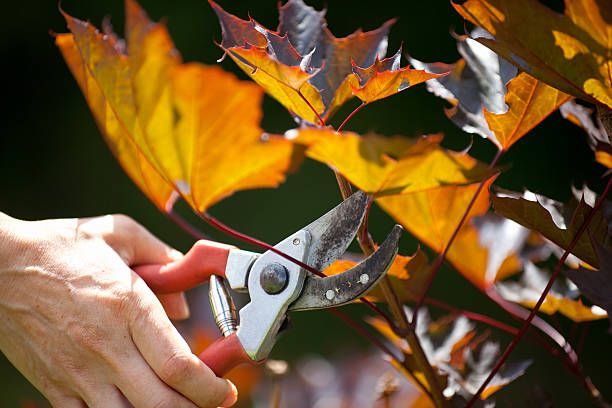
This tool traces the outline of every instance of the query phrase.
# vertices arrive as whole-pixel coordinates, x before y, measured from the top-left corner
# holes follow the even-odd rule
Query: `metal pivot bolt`
[[[281,263],[270,263],[263,268],[260,277],[260,283],[265,292],[269,294],[276,294],[282,292],[287,285],[289,278],[287,270]]]
[[[215,275],[211,275],[209,285],[209,301],[214,319],[222,334],[226,337],[237,331],[237,319],[235,306],[226,286],[224,279]]]

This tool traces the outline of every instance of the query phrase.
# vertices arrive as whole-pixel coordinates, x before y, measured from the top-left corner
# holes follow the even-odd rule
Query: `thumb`
[[[183,255],[175,249],[169,246],[156,237],[143,226],[131,218],[124,215],[112,215],[114,216],[102,217],[106,223],[111,223],[110,233],[103,234],[103,238],[121,257],[128,266],[135,266],[147,264],[164,264],[181,259]]]

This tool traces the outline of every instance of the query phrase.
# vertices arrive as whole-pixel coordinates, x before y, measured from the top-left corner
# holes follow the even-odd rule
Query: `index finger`
[[[219,378],[200,360],[191,351],[185,341],[167,317],[161,305],[147,286],[135,273],[133,288],[136,305],[134,312],[130,319],[130,331],[134,342],[144,358],[161,380],[193,402],[200,407],[206,407],[231,406],[236,400],[236,393],[235,388],[229,381]]]

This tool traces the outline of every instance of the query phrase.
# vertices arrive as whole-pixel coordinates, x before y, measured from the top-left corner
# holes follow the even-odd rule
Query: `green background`
[[[88,216],[121,212],[132,216],[169,243],[184,251],[193,241],[155,209],[124,174],[102,140],[84,100],[54,44],[49,32],[65,32],[66,28],[55,1],[18,0],[2,4],[1,36],[3,93],[0,126],[0,210],[21,219]],[[496,185],[515,190],[526,188],[563,201],[569,198],[571,185],[586,184],[601,192],[603,168],[594,162],[583,133],[555,113],[511,149],[501,162],[506,170]],[[217,205],[210,211],[228,225],[271,243],[278,241],[337,204],[340,198],[333,175],[325,166],[308,161],[278,189],[238,193]],[[451,32],[465,33],[464,23],[445,0],[382,2],[328,1],[328,25],[336,36],[344,36],[359,27],[372,30],[391,17],[400,17],[390,36],[390,54],[403,42],[404,51],[421,60],[451,62],[458,58]],[[457,149],[465,148],[472,138],[458,130],[444,115],[445,102],[427,93],[423,85],[365,108],[350,124],[350,130],[411,136],[442,131],[446,134],[445,145]],[[220,30],[213,12],[204,0],[142,0],[141,4],[155,20],[164,18],[175,42],[185,60],[215,64],[222,53],[212,42],[220,39]],[[559,363],[531,343],[525,341],[511,359],[528,356],[536,360],[526,375],[498,394],[500,406],[522,405],[532,386],[539,385],[552,395],[556,406],[587,406],[586,394]],[[316,312],[293,316],[293,328],[281,338],[272,357],[294,359],[308,352],[332,356],[347,347],[364,346],[356,336],[326,313]],[[612,382],[607,372],[611,358],[607,320],[591,324],[581,354],[584,368],[609,398],[612,394]],[[507,319],[500,311],[449,268],[442,269],[431,294],[447,302]],[[110,16],[117,32],[122,33],[123,9],[122,0],[87,1],[63,0],[62,7],[71,14],[99,25],[104,16]],[[22,399],[40,399],[39,395],[4,359],[0,357],[0,406],[13,407]],[[276,0],[233,2],[225,0],[220,5],[243,18],[249,13],[266,27],[276,27]],[[263,128],[270,132],[282,132],[294,124],[280,105],[265,97]],[[393,223],[381,210],[374,209],[370,223],[373,236],[381,241]],[[496,153],[492,144],[475,136],[472,154],[487,162]],[[238,244],[225,236],[190,218],[215,239]],[[416,247],[416,242],[407,235],[402,241],[401,252],[409,255]],[[573,324],[561,316],[550,320],[569,332]],[[237,73],[229,58],[221,66]],[[336,114],[336,121],[345,116],[354,105]],[[348,312],[359,315],[363,308],[352,306]],[[510,338],[496,333],[503,345]],[[320,1],[309,2],[320,9],[324,4]]]

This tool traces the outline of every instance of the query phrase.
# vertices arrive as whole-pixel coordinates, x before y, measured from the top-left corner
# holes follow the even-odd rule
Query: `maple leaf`
[[[466,132],[479,134],[483,137],[490,138],[494,137],[487,124],[483,112],[483,107],[492,113],[505,113],[508,108],[504,100],[506,92],[506,83],[516,76],[517,70],[514,66],[486,47],[467,36],[457,36],[457,49],[462,58],[452,64],[438,63],[425,63],[414,58],[409,58],[410,62],[414,67],[438,73],[450,71],[448,76],[427,81],[427,89],[437,96],[447,100],[453,105],[452,109],[444,110],[448,117],[459,127]],[[477,27],[470,35],[477,36],[491,36],[485,31]]]
[[[606,317],[606,313],[600,308],[596,306],[591,307],[584,305],[579,298],[579,294],[574,285],[568,282],[567,279],[558,278],[553,285],[551,290],[545,299],[539,310],[546,314],[553,314],[558,312],[577,322],[594,320]],[[521,304],[527,307],[532,308],[537,302],[540,296],[547,284],[550,278],[550,273],[539,268],[531,262],[526,262],[523,274],[521,276],[520,281],[506,281],[497,283],[495,288],[501,296],[510,301]]]
[[[598,117],[593,120],[593,110],[579,104],[574,99],[563,104],[560,108],[560,114],[565,118],[576,125],[581,127],[587,133],[589,145],[594,152],[596,161],[608,168],[612,168],[612,145],[602,124]]]
[[[364,103],[370,103],[391,96],[408,88],[431,79],[446,76],[449,72],[433,73],[407,67],[400,67],[401,47],[394,56],[380,60],[377,57],[374,63],[370,67],[362,68],[353,63],[353,72],[356,76],[358,80],[358,86],[352,86],[353,95],[357,97]]]
[[[580,290],[590,301],[606,310],[609,319],[612,323],[612,251],[603,247],[598,247],[601,267],[598,271],[590,270],[582,267],[577,270],[568,270],[564,271],[565,275],[574,283],[577,285]],[[610,331],[612,334],[612,325]]]
[[[218,68],[195,63],[183,64],[164,26],[150,21],[147,15],[134,0],[126,0],[127,49],[112,33],[102,34],[90,24],[64,14],[71,33],[59,35],[56,41],[85,96],[108,144],[125,170],[145,193],[161,209],[167,211],[171,208],[172,189],[196,210],[201,212],[236,190],[276,186],[283,180],[292,163],[293,148],[290,142],[274,137],[263,140],[260,126],[262,91],[255,85],[238,79]]]
[[[429,362],[436,368],[442,384],[446,384],[444,395],[457,401],[466,400],[475,394],[484,379],[489,373],[496,361],[499,354],[499,346],[496,342],[486,341],[487,334],[478,336],[473,323],[465,317],[448,315],[432,321],[426,308],[420,308],[417,322],[416,333]],[[481,399],[486,399],[524,373],[532,361],[526,361],[505,364],[500,371],[482,394]],[[412,357],[409,345],[392,331],[383,319],[370,317],[366,320],[384,336],[403,351],[408,366],[410,366]],[[412,312],[407,309],[408,315]],[[418,372],[418,368],[412,371]]]
[[[327,164],[339,172],[351,182],[365,192],[378,196],[404,194],[431,189],[444,185],[457,185],[468,184],[490,177],[495,171],[471,157],[467,153],[450,151],[440,146],[443,136],[439,134],[410,139],[400,136],[388,137],[372,134],[363,136],[350,132],[337,133],[329,129],[302,129],[296,134],[293,130],[288,133],[296,142],[307,145],[306,155],[313,159]]]
[[[355,95],[365,102],[371,102],[391,95],[431,78],[445,75],[399,67],[400,52],[388,59],[383,59],[387,50],[387,37],[394,20],[389,20],[377,29],[365,32],[358,30],[346,37],[336,38],[328,28],[324,11],[318,11],[308,6],[301,0],[289,0],[285,5],[279,5],[279,24],[277,32],[267,29],[252,19],[243,20],[227,12],[214,2],[208,0],[218,17],[222,30],[221,47],[248,75],[297,117],[313,123],[328,119],[344,103]]]
[[[496,212],[528,228],[536,231],[562,248],[567,248],[594,204],[593,193],[588,191],[576,191],[574,198],[569,204],[565,205],[543,196],[526,191],[522,194],[499,190],[492,198],[494,208]],[[607,225],[603,218],[602,211],[598,211],[595,215],[586,232],[580,238],[571,253],[581,260],[595,267],[600,266],[599,261],[594,244],[604,245],[607,240],[609,232]],[[604,205],[604,212],[607,205]]]
[[[598,102],[612,109],[612,16],[609,8],[600,7],[596,0],[565,0],[565,15],[558,14],[536,0],[469,0],[461,4],[452,5],[462,17],[492,33],[495,39],[477,37],[478,41],[490,48],[524,71],[544,82],[566,93],[591,102]]]
[[[452,66],[451,75],[445,78],[433,79],[428,82],[428,89],[437,95],[448,100],[455,106],[446,112],[450,119],[468,133],[477,133],[489,139],[501,150],[506,150],[564,103],[568,101],[571,97],[525,73],[516,74],[516,70],[510,68],[505,60],[469,37],[461,36],[458,42],[458,48],[463,58]],[[413,65],[435,71],[446,68],[439,64],[425,64],[413,59]],[[477,29],[472,32],[472,36],[493,40],[493,36],[481,29]]]
[[[444,186],[415,193],[377,198],[376,203],[417,238],[437,252],[442,252],[479,186],[479,182],[463,186]],[[488,180],[475,202],[447,255],[446,259],[464,276],[478,287],[485,288],[491,284],[491,275],[496,279],[501,279],[520,270],[520,263],[515,254],[508,255],[496,268],[495,273],[486,271],[491,268],[487,244],[481,242],[480,232],[473,221],[476,217],[484,215],[490,207],[488,190],[494,178]]]

